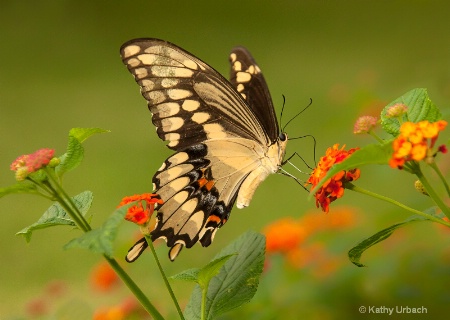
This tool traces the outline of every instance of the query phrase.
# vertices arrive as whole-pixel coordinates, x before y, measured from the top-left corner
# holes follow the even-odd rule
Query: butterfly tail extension
[[[126,261],[130,263],[133,262],[139,258],[139,257],[144,251],[148,246],[148,244],[145,238],[146,237],[143,237],[134,244],[129,250],[125,258]]]

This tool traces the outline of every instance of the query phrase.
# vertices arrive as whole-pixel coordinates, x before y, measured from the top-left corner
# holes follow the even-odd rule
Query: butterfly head
[[[287,142],[288,142],[288,137],[287,133],[281,131],[276,142],[278,154],[278,169],[280,168],[283,162],[283,159],[285,155]]]

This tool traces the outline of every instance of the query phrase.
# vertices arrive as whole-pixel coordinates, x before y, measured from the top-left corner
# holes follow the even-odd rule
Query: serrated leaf
[[[249,231],[242,235],[236,240],[221,251],[215,258],[216,259],[233,254],[220,270],[219,274],[212,279],[208,288],[206,310],[206,319],[212,319],[225,312],[235,308],[249,301],[255,295],[259,282],[259,278],[263,270],[265,249],[265,237],[257,232]],[[196,285],[184,313],[186,319],[200,319],[201,298],[202,292],[200,286]],[[238,254],[233,256],[237,252]]]
[[[388,104],[381,112],[381,124],[384,130],[395,137],[398,136],[400,125],[398,119],[386,117],[386,112],[388,108],[398,103],[402,103],[408,106],[408,110],[401,120],[406,121],[410,121],[415,123],[420,121],[427,120],[431,122],[435,122],[441,119],[442,115],[440,111],[429,98],[426,88],[416,88],[406,93]]]
[[[69,139],[66,153],[59,157],[60,163],[55,169],[56,174],[60,177],[65,173],[74,169],[82,162],[84,154],[84,149],[82,144],[86,139],[95,134],[100,133],[105,133],[110,131],[98,128],[72,128],[69,133]]]
[[[371,236],[363,240],[354,247],[348,251],[348,257],[352,263],[359,267],[365,267],[365,265],[360,262],[361,255],[368,249],[374,245],[388,238],[398,229],[416,222],[427,221],[433,221],[421,215],[414,215],[401,222],[393,225],[387,228],[382,230]],[[423,212],[439,218],[443,218],[446,216],[442,213],[436,213],[437,208],[430,208]]]
[[[106,254],[108,257],[112,257],[113,253],[113,243],[117,235],[119,225],[121,224],[123,220],[129,206],[123,206],[113,212],[113,214],[104,222],[100,228],[96,229],[90,231],[85,233],[81,236],[72,240],[64,246],[64,249],[75,248],[82,248],[87,249],[96,253]]]
[[[170,277],[171,279],[178,280],[189,281],[193,282],[197,282],[198,280],[198,274],[200,270],[199,268],[193,268],[181,272],[177,274]]]
[[[29,181],[22,181],[13,185],[8,187],[2,188],[0,188],[0,198],[7,195],[11,194],[20,193],[38,193],[37,188],[35,184]]]
[[[351,170],[357,168],[359,168],[364,165],[373,164],[386,164],[388,163],[393,151],[392,146],[392,142],[386,142],[382,144],[370,144],[363,147],[356,151],[343,161],[337,164],[333,165],[322,180],[317,184],[315,188],[311,190],[309,197],[310,199],[315,193],[323,184],[326,181],[342,170]]]
[[[32,234],[35,230],[42,229],[50,227],[64,225],[75,226],[74,222],[67,213],[64,209],[58,202],[49,207],[37,222],[19,231],[16,235],[24,236],[26,241],[30,242]],[[74,203],[81,212],[83,216],[87,213],[92,204],[93,196],[91,191],[85,191],[71,198]]]

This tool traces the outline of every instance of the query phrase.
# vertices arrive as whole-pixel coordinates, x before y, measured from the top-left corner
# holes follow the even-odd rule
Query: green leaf
[[[55,226],[64,225],[75,226],[74,222],[63,208],[59,203],[55,203],[47,209],[38,221],[15,234],[24,236],[26,241],[30,242],[33,231],[46,228]],[[84,217],[88,211],[92,203],[93,196],[91,191],[85,191],[71,198]]]
[[[198,282],[198,274],[200,270],[199,268],[193,268],[181,272],[177,274],[170,277],[172,279],[176,280],[180,280],[194,282]]]
[[[60,177],[65,173],[74,169],[80,164],[83,158],[84,154],[84,149],[81,144],[88,138],[93,135],[99,133],[105,133],[110,131],[98,128],[72,128],[69,133],[69,138],[68,145],[66,153],[59,157],[60,159],[60,163],[55,169],[56,174]]]
[[[351,170],[357,168],[359,168],[364,165],[373,164],[386,164],[388,163],[393,151],[392,148],[392,142],[387,142],[383,144],[370,144],[363,147],[356,151],[343,161],[339,163],[332,166],[325,176],[315,188],[310,191],[309,198],[311,198],[315,193],[323,184],[326,181],[342,170]]]
[[[108,256],[108,257],[112,257],[113,253],[113,243],[117,235],[119,225],[120,225],[123,220],[128,208],[132,204],[120,207],[119,209],[115,210],[111,216],[106,220],[100,228],[96,229],[90,231],[85,233],[81,236],[72,240],[64,246],[64,249],[75,248],[75,247],[87,249],[94,252],[104,254]]]
[[[440,111],[429,98],[426,88],[418,88],[410,91],[388,104],[381,112],[381,124],[384,130],[395,137],[398,136],[400,125],[398,119],[386,117],[386,112],[388,108],[398,103],[402,103],[408,106],[408,112],[403,116],[402,121],[410,121],[415,123],[420,121],[427,120],[431,122],[435,122],[441,119],[442,115]]]
[[[213,260],[210,262],[204,267],[199,270],[198,277],[197,281],[201,288],[207,288],[208,285],[212,278],[218,274],[223,265],[233,256],[237,254],[235,253],[227,255],[226,255]]]
[[[95,134],[102,133],[107,133],[111,131],[99,128],[72,128],[69,133],[69,136],[71,136],[75,138],[81,143],[85,141],[88,138]]]
[[[256,292],[259,282],[259,278],[263,270],[265,249],[265,237],[257,232],[249,231],[242,235],[236,240],[221,251],[215,258],[215,260],[231,255],[220,270],[219,274],[211,279],[207,295],[207,300],[206,311],[207,319],[212,319],[223,313],[250,301]],[[200,319],[202,290],[199,285],[196,285],[184,313],[186,319]],[[235,255],[236,251],[239,254]]]
[[[20,193],[27,193],[36,194],[38,193],[37,188],[35,184],[29,181],[22,181],[13,185],[8,187],[2,188],[0,188],[0,198],[7,195],[11,194]]]
[[[414,215],[401,222],[393,225],[387,228],[382,230],[371,236],[363,240],[354,247],[348,252],[348,257],[352,263],[359,267],[365,267],[365,265],[359,262],[362,254],[362,253],[372,246],[388,238],[392,235],[395,230],[413,223],[425,221],[433,221],[429,219],[420,215]],[[446,216],[442,213],[437,213],[438,207],[434,207],[426,210],[423,212],[442,219]]]

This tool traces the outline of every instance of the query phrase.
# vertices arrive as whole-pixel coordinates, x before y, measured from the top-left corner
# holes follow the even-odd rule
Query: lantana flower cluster
[[[324,212],[328,212],[330,203],[343,196],[344,192],[344,186],[345,182],[356,181],[360,175],[360,169],[356,169],[349,170],[342,170],[325,182],[315,194],[316,204],[317,208],[321,207]],[[347,158],[359,148],[353,148],[347,151],[346,152],[344,144],[340,149],[338,144],[336,144],[332,147],[327,149],[325,156],[321,157],[320,161],[307,181],[307,184],[310,184],[312,189],[324,178],[333,165],[341,162]]]
[[[29,174],[33,173],[46,166],[49,165],[54,156],[55,150],[53,149],[44,148],[38,150],[32,154],[22,155],[12,162],[10,166],[11,170],[16,172],[16,180],[21,181],[25,180]]]
[[[394,152],[388,164],[393,168],[403,168],[405,162],[414,160],[417,161],[424,160],[431,162],[437,152],[447,153],[447,150],[444,144],[435,149],[435,143],[439,135],[439,132],[445,129],[447,122],[443,120],[432,123],[426,120],[417,123],[407,122],[403,123],[400,128],[400,134],[393,142],[393,146]]]
[[[136,195],[124,197],[118,207],[120,207],[133,202],[140,201],[135,205],[131,206],[126,212],[125,219],[129,221],[137,224],[141,226],[147,225],[155,209],[155,204],[164,204],[163,200],[157,194],[149,193],[144,193],[146,194]]]
[[[288,217],[277,220],[266,226],[263,232],[266,237],[266,250],[268,255],[275,254],[282,254],[290,265],[297,268],[301,268],[313,264],[318,265],[319,269],[323,265],[331,263],[332,259],[325,251],[320,242],[315,241],[311,242],[310,239],[315,235],[321,232],[342,229],[355,225],[355,211],[351,208],[341,208],[329,215],[325,216],[312,213],[307,213],[299,218]]]

